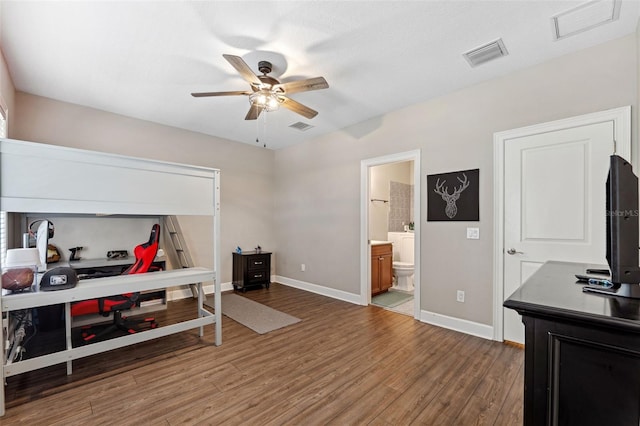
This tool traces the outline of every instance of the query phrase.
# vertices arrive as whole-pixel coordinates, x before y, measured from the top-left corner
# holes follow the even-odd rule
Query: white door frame
[[[503,327],[504,275],[504,153],[505,144],[512,139],[529,136],[581,126],[610,121],[614,121],[614,137],[616,153],[634,164],[631,157],[631,106],[627,106],[608,110],[555,121],[494,133],[494,264],[493,268],[494,282],[494,307],[493,320],[494,340],[503,341]]]
[[[421,152],[420,149],[363,160],[361,162],[361,199],[360,260],[360,275],[361,281],[360,304],[365,306],[370,304],[371,298],[370,275],[371,267],[370,247],[368,243],[369,215],[369,167],[403,161],[414,161],[414,166],[414,253],[415,257],[414,262],[415,267],[414,278],[414,319],[420,319],[420,269],[421,257],[420,253],[421,205],[420,197],[421,191],[420,179],[421,169],[420,161]]]

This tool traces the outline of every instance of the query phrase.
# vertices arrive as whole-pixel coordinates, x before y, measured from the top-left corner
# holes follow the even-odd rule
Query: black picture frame
[[[427,175],[427,221],[479,221],[479,169],[469,169],[455,172]]]

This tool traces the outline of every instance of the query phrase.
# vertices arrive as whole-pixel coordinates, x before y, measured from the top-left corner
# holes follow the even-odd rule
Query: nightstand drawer
[[[269,273],[266,271],[250,271],[248,274],[247,280],[248,284],[264,284],[268,279],[269,281]]]
[[[249,270],[266,270],[270,265],[270,255],[253,255],[248,260],[248,266],[247,264]]]

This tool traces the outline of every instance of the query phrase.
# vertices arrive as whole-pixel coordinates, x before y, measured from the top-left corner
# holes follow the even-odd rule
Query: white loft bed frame
[[[4,327],[0,348],[2,355],[0,398],[0,416],[5,414],[4,382],[6,377],[56,364],[67,363],[67,372],[71,375],[71,360],[199,327],[202,337],[204,325],[215,324],[215,345],[222,345],[221,308],[221,287],[218,274],[220,263],[220,171],[216,169],[116,155],[44,144],[0,138],[0,210],[5,212],[160,216],[171,215],[203,215],[212,217],[213,229],[214,269],[190,268],[142,274],[95,279],[80,283],[72,289],[49,292],[38,292],[0,296],[0,306],[3,314],[15,310],[65,303],[67,350],[13,363],[6,359]],[[198,282],[198,318],[134,334],[75,348],[71,345],[70,302],[129,292],[157,289]],[[203,308],[202,282],[214,282],[214,314]]]

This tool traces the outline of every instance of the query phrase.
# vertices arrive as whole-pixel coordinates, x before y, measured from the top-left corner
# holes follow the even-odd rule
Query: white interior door
[[[605,263],[605,185],[610,156],[614,151],[614,121],[601,122],[516,138],[505,142],[504,151],[504,298],[508,297],[547,260]],[[520,317],[515,311],[503,308],[504,340],[520,343],[524,343],[524,328]]]

